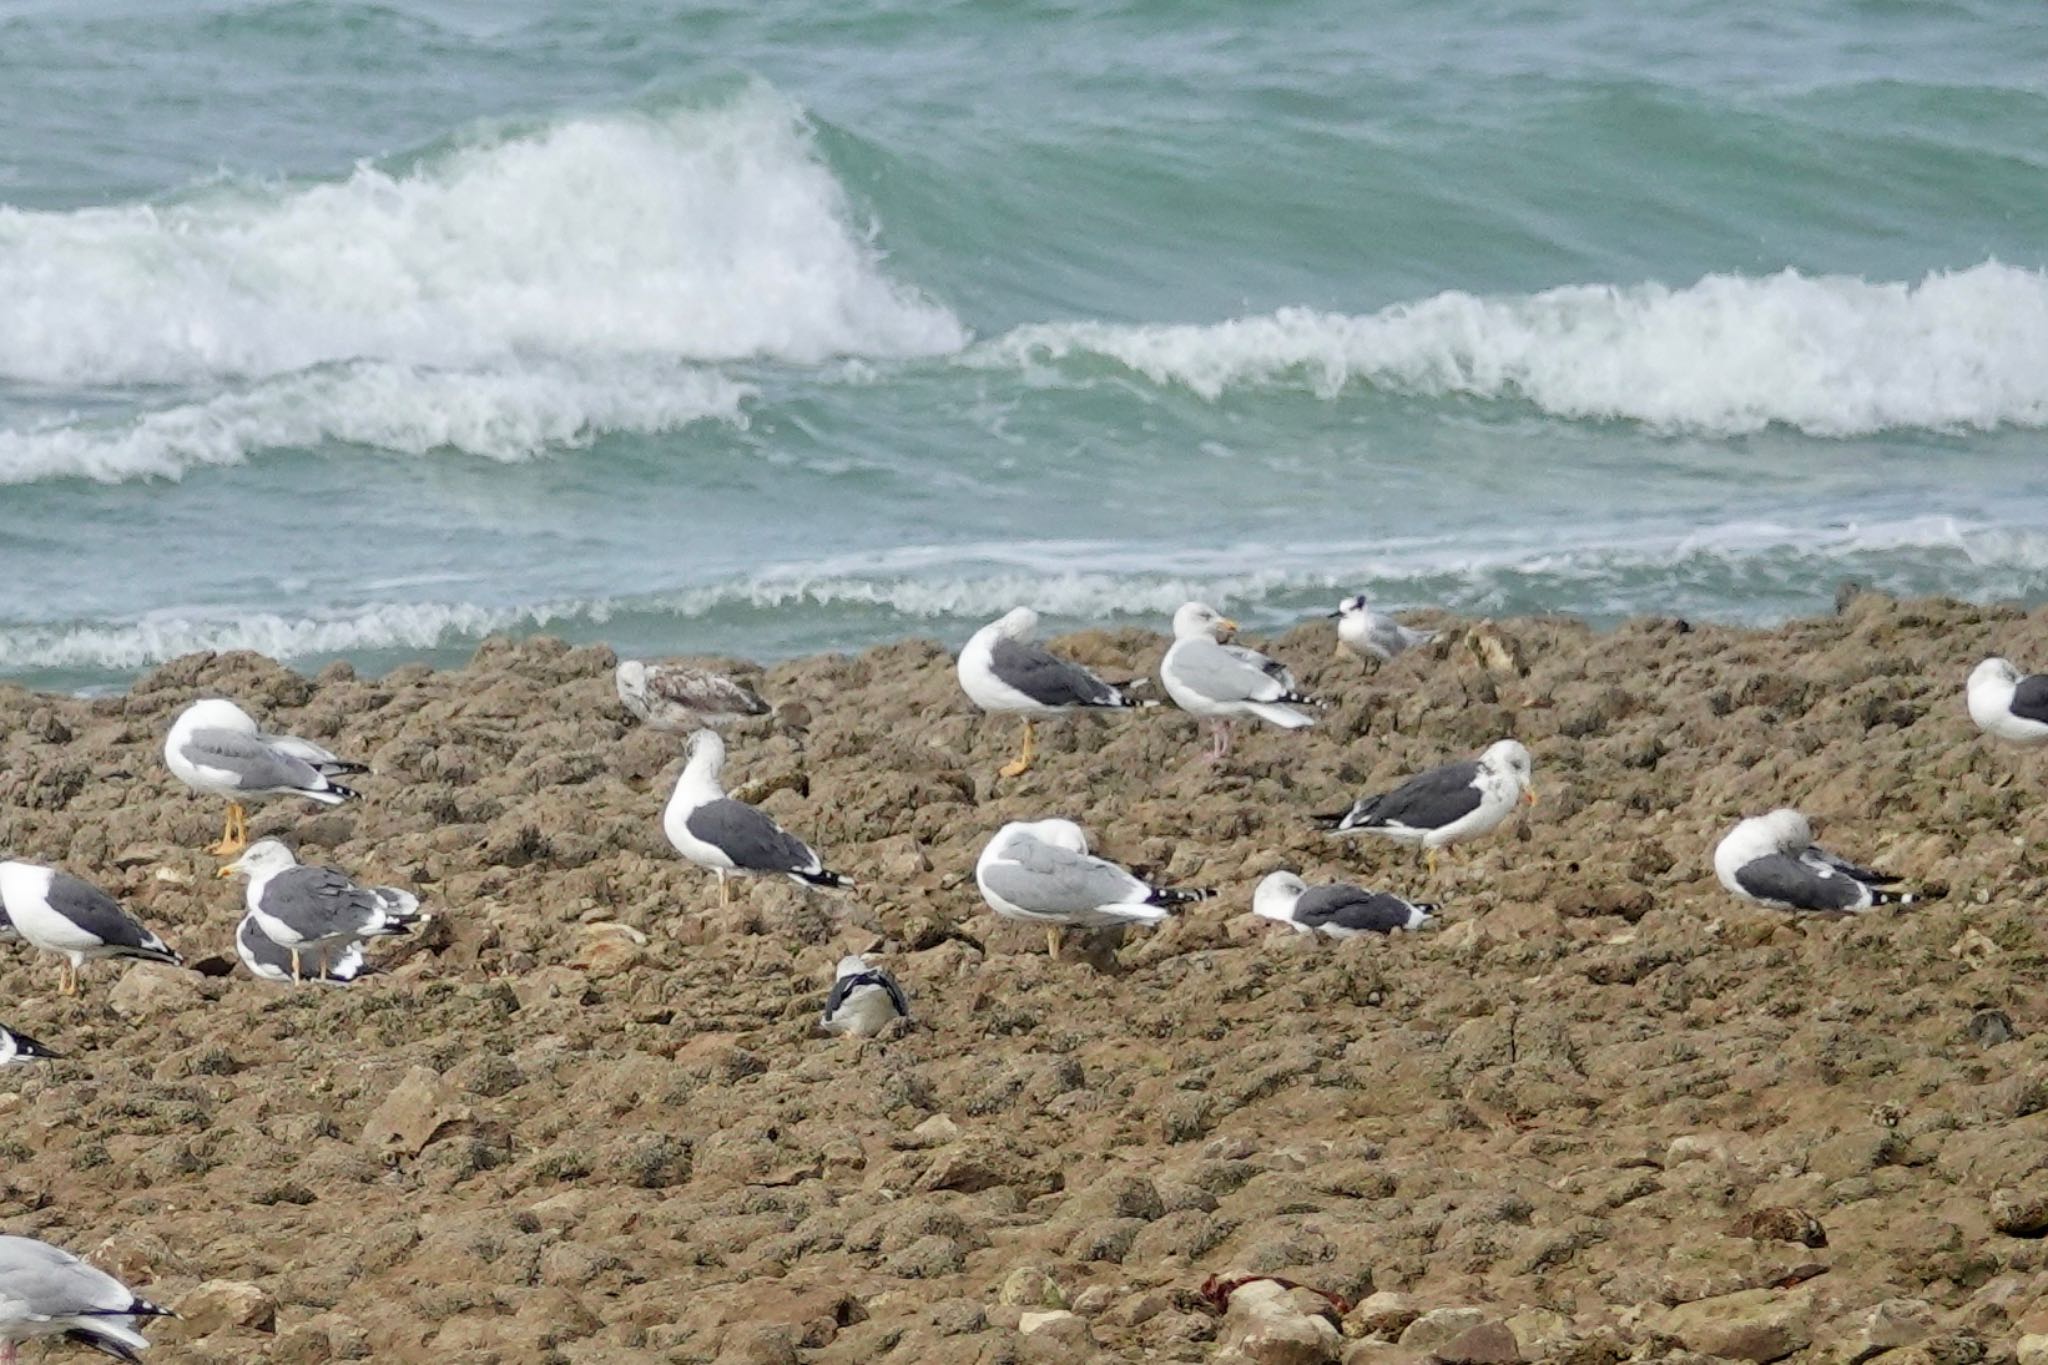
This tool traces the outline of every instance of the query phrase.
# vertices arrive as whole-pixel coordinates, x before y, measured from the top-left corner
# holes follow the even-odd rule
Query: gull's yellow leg
[[[1020,776],[1030,770],[1035,759],[1035,725],[1032,718],[1026,717],[1024,721],[1023,740],[1021,751],[1017,759],[999,769],[999,775],[1005,778],[1012,778]]]
[[[721,907],[729,906],[730,893],[728,880],[723,870],[716,870],[718,881]]]
[[[1433,881],[1437,873],[1439,862],[1439,849],[1433,846],[1426,849],[1425,860],[1427,875]]]
[[[221,857],[236,857],[247,848],[247,833],[246,812],[240,802],[231,802],[225,817],[222,839],[207,851]]]
[[[294,985],[301,984],[302,980],[300,953],[298,948],[294,947],[291,951],[292,967],[292,978]]]
[[[1048,952],[1050,957],[1057,958],[1060,950],[1061,940],[1061,930],[1057,925],[1047,927]]]

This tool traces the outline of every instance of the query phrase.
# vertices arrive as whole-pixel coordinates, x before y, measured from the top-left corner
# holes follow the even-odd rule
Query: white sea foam
[[[1261,626],[1283,625],[1352,591],[1366,590],[1393,606],[1418,599],[1473,612],[1514,606],[1517,587],[1538,584],[1542,601],[1598,614],[1680,610],[1725,615],[1726,593],[1715,576],[1740,572],[1752,601],[1816,602],[1842,573],[1868,574],[1879,587],[1997,596],[2021,593],[2048,573],[2048,534],[1933,516],[1829,528],[1750,521],[1694,531],[1619,531],[1560,546],[1532,542],[1482,545],[1449,537],[1313,547],[1242,547],[1194,554],[1163,564],[1121,559],[1114,547],[1045,545],[951,559],[939,548],[904,550],[862,574],[841,560],[778,566],[746,578],[642,598],[549,601],[525,606],[488,606],[466,602],[383,603],[298,614],[167,610],[129,621],[0,626],[0,672],[140,669],[195,650],[252,649],[286,661],[324,654],[457,648],[492,633],[552,630],[589,638],[609,624],[645,636],[667,634],[741,649],[752,618],[774,617],[782,638],[793,628],[814,648],[859,647],[923,628],[958,635],[1021,602],[1070,621],[1123,621],[1163,626],[1172,609],[1190,598],[1208,599]],[[1115,567],[1082,573],[1060,568],[1081,553]]]
[[[1785,272],[1767,277],[1710,276],[1685,289],[1659,285],[1570,287],[1527,296],[1486,298],[1455,291],[1363,316],[1293,309],[1209,325],[1044,324],[1020,327],[973,350],[974,363],[1025,366],[1096,357],[1213,400],[1231,389],[1296,386],[1330,399],[1354,384],[1431,397],[1519,398],[1560,417],[1633,420],[1661,429],[1737,435],[1777,423],[1831,438],[1898,428],[2048,427],[2048,274],[1989,262],[1908,285]]]
[[[194,467],[236,464],[257,451],[340,442],[411,454],[447,449],[504,461],[528,458],[546,449],[584,445],[601,433],[671,431],[703,419],[740,424],[748,388],[707,369],[622,362],[588,371],[549,363],[481,372],[425,370],[407,365],[371,361],[285,376],[199,402],[176,405],[109,426],[74,422],[35,431],[0,430],[0,486],[68,476],[114,482],[147,477],[176,478]]]
[[[762,88],[720,106],[653,117],[591,117],[451,151],[399,172],[364,163],[345,181],[308,187],[218,186],[180,203],[41,212],[0,209],[0,377],[51,385],[191,384],[260,378],[362,359],[441,369],[503,368],[535,356],[584,361],[623,356],[705,361],[760,357],[806,362],[842,355],[901,356],[951,352],[966,339],[952,314],[887,276],[791,104]]]

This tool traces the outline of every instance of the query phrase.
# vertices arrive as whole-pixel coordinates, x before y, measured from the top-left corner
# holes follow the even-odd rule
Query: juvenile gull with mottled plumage
[[[955,666],[959,682],[971,700],[984,711],[1017,713],[1024,716],[1023,744],[1018,758],[1000,770],[1001,777],[1016,777],[1029,770],[1035,755],[1033,722],[1083,709],[1126,709],[1157,705],[1152,701],[1133,698],[1078,664],[1055,655],[1031,639],[1039,619],[1037,612],[1021,605],[976,632],[963,649]]]
[[[615,669],[615,686],[620,702],[643,723],[660,730],[679,730],[731,724],[739,720],[768,714],[772,708],[751,688],[728,675],[674,661],[623,660]]]
[[[1914,903],[1916,894],[1885,889],[1901,880],[1852,862],[1815,845],[1809,820],[1795,809],[1784,808],[1740,821],[1718,845],[1713,856],[1716,875],[1725,888],[1741,898],[1773,908],[1824,911],[1858,911],[1881,905]]]
[[[854,881],[825,868],[819,854],[764,813],[726,795],[719,779],[726,753],[723,739],[708,728],[692,735],[688,743],[688,760],[664,812],[663,827],[672,845],[688,860],[717,873],[721,904],[728,903],[727,874],[782,875],[804,885],[832,889],[852,889]]]
[[[1360,798],[1348,811],[1315,817],[1332,833],[1366,833],[1425,849],[1429,872],[1434,873],[1440,848],[1487,834],[1504,823],[1520,801],[1535,802],[1529,751],[1516,740],[1505,739],[1493,744],[1476,759],[1445,765],[1412,777],[1390,792]]]
[[[59,869],[22,861],[0,861],[0,897],[20,937],[38,949],[61,955],[59,994],[77,995],[80,969],[87,960],[125,957],[181,966],[181,958],[101,890]]]

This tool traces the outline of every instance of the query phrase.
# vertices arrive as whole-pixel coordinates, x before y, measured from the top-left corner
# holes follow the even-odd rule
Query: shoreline
[[[1614,1359],[1663,1335],[1710,1353],[1718,1324],[1769,1320],[1812,1361],[1901,1298],[1926,1331],[2007,1349],[2048,1304],[2045,1244],[2001,1231],[2048,1151],[2030,1086],[2047,1053],[2044,813],[2026,754],[1978,737],[1962,706],[1962,677],[1986,653],[2048,658],[2048,613],[1862,595],[1840,613],[1761,630],[1638,619],[1608,633],[1549,619],[1473,624],[1375,671],[1335,654],[1327,622],[1259,640],[1333,704],[1307,732],[1245,731],[1220,771],[1201,765],[1193,719],[1170,710],[1042,727],[1038,769],[1001,783],[1017,720],[972,715],[944,650],[927,640],[768,665],[757,686],[812,713],[806,746],[743,726],[729,732],[731,785],[786,779],[762,804],[862,886],[845,898],[745,882],[721,910],[713,880],[668,849],[659,821],[685,737],[626,725],[604,647],[493,639],[463,668],[307,679],[257,656],[186,657],[99,701],[0,690],[0,768],[9,855],[61,863],[109,890],[199,970],[91,967],[80,1000],[54,997],[50,965],[0,944],[0,1018],[72,1057],[0,1085],[8,1155],[0,1208],[10,1227],[90,1250],[160,1302],[203,1298],[208,1280],[252,1281],[279,1306],[271,1331],[192,1311],[151,1336],[208,1358],[532,1358],[550,1344],[571,1360],[729,1359],[780,1333],[785,1359],[974,1361],[1027,1348],[1021,1313],[1056,1310],[1067,1356],[1206,1361],[1242,1327],[1191,1297],[1208,1274],[1276,1274],[1359,1301],[1343,1330],[1403,1336],[1413,1320],[1502,1324],[1524,1359]],[[186,795],[160,763],[169,717],[206,691],[372,765],[361,801],[331,810],[252,806],[250,827],[367,879],[415,888],[436,920],[413,940],[371,948],[384,973],[343,990],[277,988],[229,967],[240,888],[212,879],[219,804]],[[1104,854],[1222,894],[1155,929],[1047,959],[1041,932],[994,920],[973,888],[973,857],[1006,819],[1070,815]],[[1543,805],[1455,855],[1432,887],[1410,853],[1325,839],[1308,814],[1509,734],[1531,747]],[[1930,905],[1850,917],[1784,915],[1733,901],[1712,879],[1710,848],[1734,818],[1791,802],[1813,814],[1822,841],[1948,894]],[[1250,916],[1251,886],[1277,866],[1443,901],[1440,928],[1325,946]],[[905,985],[918,1029],[865,1050],[810,1034],[839,954],[867,950]],[[1058,649],[1114,677],[1151,675],[1165,638],[1125,629],[1061,636]],[[1825,1225],[1824,1248],[1770,1233],[1785,1208]],[[1419,1362],[1421,1336],[1336,1360]]]

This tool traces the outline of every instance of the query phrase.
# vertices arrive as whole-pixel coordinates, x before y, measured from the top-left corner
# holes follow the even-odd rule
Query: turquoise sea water
[[[191,648],[253,647],[300,662],[461,658],[483,633],[539,628],[636,652],[704,650],[771,656],[924,633],[952,640],[1020,600],[1070,622],[1150,621],[1196,594],[1259,626],[1284,623],[1352,591],[1473,611],[1673,612],[1759,620],[1824,609],[1839,578],[1978,597],[2048,598],[2048,24],[2026,4],[1490,3],[795,3],[774,6],[225,4],[15,0],[0,22],[0,674],[58,687],[106,685]]]

